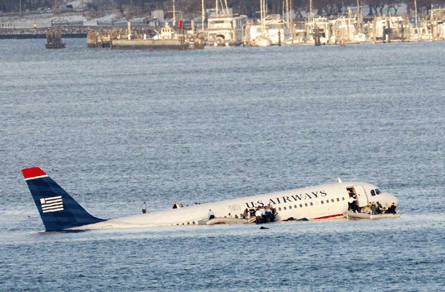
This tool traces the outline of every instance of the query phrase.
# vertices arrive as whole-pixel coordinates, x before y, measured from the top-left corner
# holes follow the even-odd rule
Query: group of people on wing
[[[274,221],[277,214],[276,210],[270,204],[266,206],[257,206],[256,208],[250,209],[246,208],[243,213],[243,217],[247,219],[251,222],[255,221],[256,224],[266,223]]]
[[[246,208],[243,213],[239,215],[239,216],[235,214],[234,216],[230,213],[226,216],[223,217],[225,218],[246,219],[250,222],[254,222],[258,224],[270,222],[274,221],[277,214],[276,210],[270,205],[266,206],[258,206],[255,208],[250,209]],[[209,208],[208,215],[208,219],[211,220],[215,218],[215,216],[214,212],[210,209]]]
[[[388,214],[388,213],[392,214],[396,214],[396,206],[393,202],[388,208],[383,207],[379,202],[374,203],[370,202],[369,202],[366,207],[359,207],[357,198],[356,194],[349,190],[348,210],[350,210],[357,213],[376,214]]]

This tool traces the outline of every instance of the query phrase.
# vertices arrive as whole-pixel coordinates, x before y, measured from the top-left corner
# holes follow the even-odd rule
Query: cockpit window
[[[381,194],[381,191],[378,189],[375,190],[375,191],[377,195]]]
[[[372,196],[375,196],[375,192],[376,191],[372,190],[370,192]]]

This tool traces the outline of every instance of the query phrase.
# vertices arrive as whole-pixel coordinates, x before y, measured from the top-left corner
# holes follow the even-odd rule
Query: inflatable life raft
[[[349,211],[345,211],[343,215],[345,218],[358,219],[372,219],[391,218],[399,218],[401,214],[397,213],[390,213],[376,214],[362,213],[358,213],[348,210]]]

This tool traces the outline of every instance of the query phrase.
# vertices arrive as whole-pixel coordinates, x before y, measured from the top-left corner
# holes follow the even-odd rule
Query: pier
[[[126,50],[136,49],[149,50],[183,50],[204,49],[204,38],[197,34],[193,28],[191,31],[181,28],[174,28],[169,26],[165,26],[160,28],[145,26],[138,26],[134,29],[129,22],[126,30],[121,29],[102,32],[96,32],[92,31],[87,34],[87,46],[90,48],[106,48]]]

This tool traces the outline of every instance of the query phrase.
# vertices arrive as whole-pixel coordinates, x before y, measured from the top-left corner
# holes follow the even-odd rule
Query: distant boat
[[[252,46],[267,47],[273,45],[278,45],[285,44],[285,40],[289,38],[289,30],[286,26],[285,22],[281,18],[281,16],[277,14],[267,15],[267,6],[265,0],[260,0],[260,20],[258,24],[254,25],[252,23],[246,27],[246,36],[247,40],[245,42]]]
[[[271,40],[264,36],[262,36],[257,39],[255,39],[255,45],[259,47],[267,47],[271,46]]]
[[[232,9],[227,8],[227,2],[225,3],[226,5],[220,9],[217,0],[214,14],[210,15],[207,20],[207,45],[212,46],[237,46],[242,44],[243,38],[243,31],[247,23],[248,19],[246,15],[237,15],[233,14]]]

